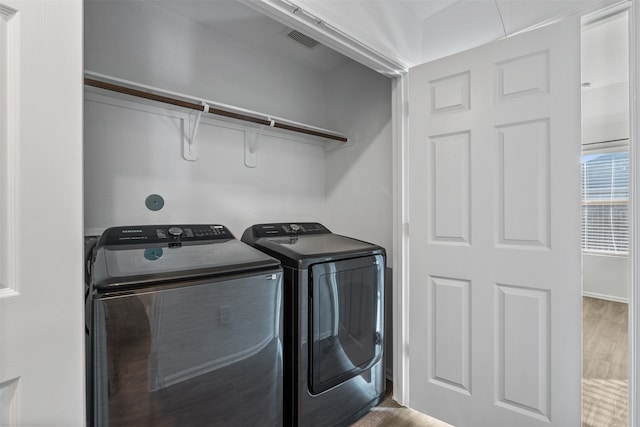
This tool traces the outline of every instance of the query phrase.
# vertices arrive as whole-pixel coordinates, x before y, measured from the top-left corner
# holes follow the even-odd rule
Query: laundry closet
[[[310,48],[286,36],[292,30],[237,1],[189,2],[85,1],[84,50],[86,78],[121,81],[140,89],[150,86],[163,92],[221,104],[308,127],[320,128],[347,138],[346,143],[203,113],[196,128],[196,111],[85,86],[84,127],[84,218],[86,235],[97,235],[110,226],[125,224],[224,223],[238,238],[250,224],[272,221],[319,221],[333,231],[375,243],[390,250],[392,238],[391,87],[390,79],[321,45]],[[150,210],[145,203],[149,196],[161,197],[163,209]]]
[[[239,240],[246,228],[257,223],[321,223],[333,232],[376,244],[387,250],[386,265],[392,265],[392,177],[391,80],[237,1],[177,2],[86,0],[84,22],[85,95],[84,100],[84,236],[101,236],[109,227],[135,225],[184,224],[223,224]],[[380,274],[387,277],[385,317],[385,340],[386,376],[391,377],[391,273],[380,256]],[[101,404],[96,404],[96,420],[102,420]],[[377,380],[384,391],[384,378]],[[380,372],[385,372],[384,365],[380,360]],[[380,331],[377,345],[382,346]]]

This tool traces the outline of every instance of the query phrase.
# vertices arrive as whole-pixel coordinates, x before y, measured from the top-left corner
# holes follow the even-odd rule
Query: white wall
[[[390,251],[392,245],[391,202],[391,85],[389,79],[353,61],[328,76],[266,51],[258,51],[183,17],[178,17],[151,2],[111,2],[89,1],[86,5],[85,37],[86,69],[284,117],[342,132],[348,136],[353,146],[325,154],[325,145],[302,143],[303,137],[273,133],[263,137],[258,148],[258,164],[255,169],[244,166],[244,131],[242,126],[210,121],[201,125],[198,135],[199,161],[187,162],[180,155],[180,116],[166,111],[142,111],[138,108],[109,105],[91,99],[85,102],[85,225],[87,234],[96,234],[108,226],[133,223],[216,222],[225,224],[239,237],[246,227],[257,222],[284,221],[317,221],[325,223],[332,231],[380,244]],[[148,211],[143,200],[153,192],[165,197],[165,207],[157,212]]]
[[[613,256],[590,254],[583,254],[582,258],[583,262],[583,295],[615,301],[622,302],[628,302],[629,258],[626,256]]]
[[[391,112],[391,80],[371,71],[356,63],[351,63],[329,75],[327,121],[335,128],[345,129],[354,145],[347,148],[327,153],[326,162],[326,224],[332,231],[370,241],[386,248],[390,266],[392,257],[392,187],[391,164],[392,153]]]
[[[209,27],[166,10],[154,1],[116,1],[90,0],[85,3],[85,69],[161,88],[325,128],[325,99],[323,75],[310,68],[227,37]],[[216,2],[211,2],[211,7],[216,7]]]
[[[582,70],[582,82],[588,86],[582,88],[582,144],[625,139],[629,137],[629,35],[628,14],[622,13],[592,23],[583,29],[581,38],[582,44],[581,54]]]
[[[626,81],[582,91],[582,138],[583,144],[587,144],[625,139],[629,138],[629,83]]]
[[[148,108],[144,111],[125,106],[106,104],[99,98],[89,96],[85,103],[85,227],[87,235],[97,235],[109,226],[128,224],[191,223],[221,223],[228,226],[238,239],[248,225],[260,222],[283,221],[322,221],[325,202],[324,185],[325,173],[324,150],[322,146],[262,134],[257,147],[257,167],[249,168],[244,165],[244,131],[242,127],[213,121],[202,121],[197,136],[199,159],[194,162],[184,160],[181,154],[181,118],[167,110]],[[150,194],[160,194],[165,200],[165,207],[158,211],[151,211],[145,207],[145,198]]]

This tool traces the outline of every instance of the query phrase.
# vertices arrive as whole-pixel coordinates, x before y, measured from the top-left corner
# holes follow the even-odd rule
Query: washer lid
[[[279,261],[235,239],[192,242],[184,242],[180,247],[166,243],[154,243],[118,245],[98,245],[94,260],[92,280],[94,286],[100,289],[149,284],[168,281],[227,274],[279,266]]]
[[[384,253],[384,249],[375,245],[355,239],[340,235],[334,234],[323,234],[319,235],[307,235],[298,237],[292,236],[282,237],[260,238],[255,243],[256,247],[262,249],[284,261],[283,257],[290,260],[297,261],[312,258],[320,260],[342,256],[360,256],[361,254]]]

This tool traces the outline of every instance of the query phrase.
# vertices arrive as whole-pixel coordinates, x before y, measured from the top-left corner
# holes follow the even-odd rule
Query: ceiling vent
[[[319,42],[313,39],[298,31],[287,28],[283,33],[288,37],[302,45],[310,49],[315,47],[319,45]]]

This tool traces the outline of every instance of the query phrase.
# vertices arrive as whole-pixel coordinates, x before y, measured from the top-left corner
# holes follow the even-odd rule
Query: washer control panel
[[[261,238],[265,237],[284,236],[306,235],[323,234],[329,234],[331,233],[326,227],[319,223],[275,223],[271,224],[259,224],[253,226],[253,232],[256,237]]]
[[[215,224],[211,225],[207,224],[198,224],[196,225],[153,225],[113,227],[106,230],[103,234],[102,240],[105,246],[115,245],[142,244],[148,243],[155,244],[183,242],[191,242],[217,240],[225,240],[234,239],[232,233],[223,225]]]

